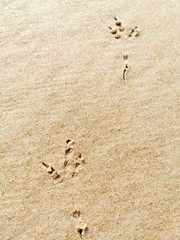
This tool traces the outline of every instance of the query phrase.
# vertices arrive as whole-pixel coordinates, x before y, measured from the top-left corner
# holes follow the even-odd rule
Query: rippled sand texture
[[[1,141],[1,162],[0,166],[1,194],[0,206],[1,216],[0,238],[4,240],[77,240],[81,239],[92,240],[178,240],[180,236],[178,221],[179,206],[178,201],[178,175],[180,171],[178,167],[178,142],[179,130],[178,126],[180,61],[179,0],[128,0],[105,0],[0,0],[0,43]],[[138,26],[138,36],[131,30]]]

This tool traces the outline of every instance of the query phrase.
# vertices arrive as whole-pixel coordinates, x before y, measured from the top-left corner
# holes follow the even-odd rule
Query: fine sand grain
[[[179,19],[180,5],[178,0],[25,0],[0,0],[0,51],[1,141],[1,154],[0,175],[1,189],[0,208],[1,216],[0,239],[7,240],[180,240],[179,214],[180,210],[178,190],[180,169],[178,165],[179,108],[180,44]]]

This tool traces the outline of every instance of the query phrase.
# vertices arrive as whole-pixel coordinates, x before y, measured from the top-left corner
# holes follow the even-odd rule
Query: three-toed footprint
[[[66,146],[64,154],[63,167],[62,165],[63,171],[62,169],[61,174],[56,171],[52,166],[44,162],[42,162],[42,165],[45,167],[48,174],[52,179],[61,179],[62,182],[65,179],[74,177],[78,175],[79,171],[82,167],[82,166],[85,162],[85,161],[81,153],[74,148],[75,142],[76,141],[68,139],[66,142]]]
[[[111,34],[114,35],[115,39],[125,38],[130,37],[135,37],[139,36],[140,32],[139,28],[136,26],[133,28],[127,28],[123,27],[122,22],[116,17],[114,17],[115,25],[115,27],[111,27],[111,26],[108,27]]]

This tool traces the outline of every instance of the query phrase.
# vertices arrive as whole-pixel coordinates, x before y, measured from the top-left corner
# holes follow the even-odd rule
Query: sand
[[[1,216],[0,239],[5,240],[77,240],[81,239],[92,240],[180,240],[180,228],[178,218],[180,207],[178,202],[179,166],[178,138],[179,134],[179,107],[180,45],[179,18],[180,6],[177,0],[113,0],[73,0],[0,0],[0,66],[1,98],[1,171],[0,175],[1,185],[1,193],[0,208]],[[111,34],[108,26],[118,31],[114,17],[118,18],[125,30],[116,34]],[[46,169],[42,162],[53,168],[61,177],[55,179]],[[127,36],[134,26],[138,26],[139,36]],[[123,71],[128,63],[127,78],[123,80]],[[68,147],[66,143],[67,139],[75,141],[67,152]],[[128,54],[128,59],[123,59],[123,54]]]

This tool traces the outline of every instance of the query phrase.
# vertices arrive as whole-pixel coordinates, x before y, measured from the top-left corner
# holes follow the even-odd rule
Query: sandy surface
[[[180,228],[178,220],[179,205],[178,200],[178,156],[178,137],[179,133],[178,122],[179,98],[178,93],[180,50],[179,18],[180,6],[177,0],[100,0],[0,0],[0,70],[1,92],[1,177],[1,192],[0,209],[1,213],[0,240],[34,240],[38,239],[49,240],[77,240],[81,239],[76,227],[83,228],[86,223],[89,229],[82,238],[88,240],[176,240],[180,239]],[[108,26],[115,27],[114,15],[121,20],[125,31],[120,39],[115,39],[115,35],[110,33]],[[75,141],[74,148],[68,156],[68,166],[64,167],[66,143],[67,138]],[[52,166],[60,175],[60,179],[54,179],[47,172],[41,161]],[[126,63],[122,56],[128,54],[128,64],[130,68],[127,74],[126,84],[122,77],[123,70]],[[127,34],[133,26],[138,26],[141,34],[137,37],[128,37]],[[75,158],[81,153],[86,163]],[[73,211],[80,209],[80,216],[73,216]],[[75,167],[76,160],[80,165]]]

